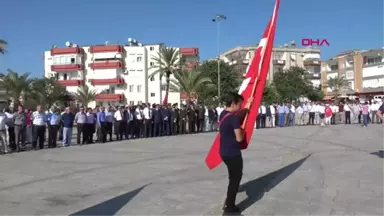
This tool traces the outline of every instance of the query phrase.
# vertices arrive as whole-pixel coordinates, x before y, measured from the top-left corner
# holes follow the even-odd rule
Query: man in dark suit
[[[205,127],[204,123],[205,115],[205,109],[203,105],[200,105],[198,109],[198,118],[197,123],[198,121],[197,125],[198,125],[197,131],[199,132],[203,132]]]
[[[180,113],[179,116],[180,119],[179,124],[179,134],[185,134],[186,132],[187,115],[186,105],[182,105],[180,110],[179,113]]]
[[[187,112],[188,120],[188,132],[191,133],[195,133],[196,121],[196,111],[193,106],[194,105],[191,105]]]
[[[208,129],[211,133],[214,129],[214,125],[217,121],[217,119],[214,107],[212,105],[208,111],[209,122],[209,126]]]
[[[172,112],[172,135],[176,135],[179,134],[179,127],[180,115],[178,107],[177,109],[177,104],[173,104],[171,114]]]
[[[154,136],[161,136],[163,132],[162,127],[163,127],[162,123],[163,119],[161,109],[159,105],[153,105],[154,109],[153,111],[154,125]]]

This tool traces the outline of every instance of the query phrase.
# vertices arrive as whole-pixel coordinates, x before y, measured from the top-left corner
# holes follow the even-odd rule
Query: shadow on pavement
[[[310,153],[309,155],[280,169],[258,178],[245,183],[240,186],[239,192],[246,192],[247,198],[242,201],[238,204],[239,208],[243,211],[245,210],[262,198],[265,192],[267,192],[276,186],[284,180],[303,164],[305,160],[309,158],[311,155]]]
[[[384,158],[384,151],[382,150],[378,150],[377,152],[373,152],[369,154],[375,155],[381,158]]]
[[[115,197],[111,199],[107,200],[103,202],[87,208],[79,211],[70,215],[71,216],[82,216],[97,215],[99,216],[114,215],[122,208],[144,188],[150,184],[148,184],[141,187],[131,191]]]

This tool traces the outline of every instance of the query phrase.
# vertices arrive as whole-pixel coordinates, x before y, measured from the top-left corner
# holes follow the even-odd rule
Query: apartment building
[[[384,48],[380,49],[364,50],[356,50],[346,51],[341,53],[327,61],[322,62],[321,73],[321,82],[323,90],[330,97],[332,96],[332,92],[327,83],[328,79],[339,76],[343,76],[349,83],[349,87],[342,89],[341,93],[343,96],[354,95],[360,96],[377,95],[384,95],[384,61],[383,57],[384,53]]]
[[[67,42],[65,47],[60,48],[55,46],[44,53],[45,77],[56,77],[59,83],[66,87],[67,91],[75,93],[81,85],[86,85],[91,89],[96,91],[96,101],[92,102],[89,106],[102,105],[134,104],[143,103],[161,103],[165,96],[165,76],[160,81],[160,73],[149,80],[150,75],[155,71],[153,57],[158,55],[160,48],[166,45],[161,43],[157,44],[148,44],[144,45],[133,39],[129,39],[127,44],[123,45],[106,43],[101,45],[80,46]],[[185,59],[189,66],[197,65],[196,60],[198,58],[198,48],[179,48],[180,57]],[[168,99],[168,103],[180,103],[180,92],[169,92]]]
[[[306,69],[312,76],[310,78],[314,86],[320,86],[320,71],[321,63],[320,59],[321,55],[321,51],[319,48],[309,47],[302,48],[296,46],[294,41],[289,44],[285,44],[284,46],[274,47],[273,50],[267,80],[271,82],[275,73],[279,72],[294,66],[302,67]],[[236,71],[240,74],[245,74],[247,69],[250,62],[253,58],[257,46],[238,46],[238,47],[231,49],[220,55],[220,59],[229,64],[234,66]]]

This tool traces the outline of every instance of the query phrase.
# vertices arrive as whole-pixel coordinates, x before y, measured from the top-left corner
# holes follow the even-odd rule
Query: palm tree
[[[45,78],[41,79],[36,79],[33,83],[32,92],[31,97],[39,104],[43,105],[48,109],[57,102],[63,99],[63,96],[67,94],[65,87],[61,86],[56,80],[55,78]]]
[[[1,77],[0,78],[0,88],[4,89],[6,93],[13,103],[14,106],[20,103],[20,100],[24,100],[23,99],[31,94],[32,86],[34,80],[29,78],[30,73],[24,73],[20,75],[16,72],[12,70],[8,69],[6,74]]]
[[[341,90],[345,89],[345,88],[349,87],[349,83],[345,78],[344,76],[339,76],[332,78],[332,77],[327,80],[327,84],[328,86],[335,95],[336,99],[341,93]]]
[[[155,75],[160,74],[160,81],[164,75],[166,78],[166,95],[168,94],[170,85],[170,79],[171,75],[176,73],[176,72],[180,70],[181,66],[181,62],[179,54],[179,52],[176,48],[168,47],[161,47],[159,52],[157,52],[157,56],[153,56],[152,59],[154,61],[154,65],[150,68],[156,69],[153,73],[148,76],[151,80]]]
[[[0,39],[0,53],[3,54],[6,52],[6,47],[8,43],[4,40]]]
[[[212,84],[212,80],[204,73],[200,71],[192,70],[186,70],[184,71],[177,71],[173,74],[175,78],[176,79],[171,79],[170,82],[169,88],[171,91],[182,92],[186,94],[187,102],[188,104],[193,96],[203,88],[210,88],[214,87],[214,84]]]
[[[84,106],[88,106],[89,103],[95,100],[96,94],[97,93],[93,90],[89,89],[90,88],[86,85],[83,85],[78,88],[76,93],[74,93],[74,98],[78,101]]]

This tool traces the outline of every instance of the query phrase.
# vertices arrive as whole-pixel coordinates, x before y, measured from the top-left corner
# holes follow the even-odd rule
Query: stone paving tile
[[[222,166],[212,171],[207,170],[203,161],[215,135],[215,133],[191,135],[125,141],[84,146],[76,146],[64,149],[51,149],[0,156],[0,215],[68,215],[76,213],[101,211],[106,214],[127,215],[220,215],[227,183],[226,167]],[[379,125],[371,125],[367,128],[362,128],[357,125],[339,125],[328,127],[311,126],[256,130],[251,145],[244,153],[244,167],[243,186],[238,195],[238,202],[247,207],[242,214],[247,215],[383,215],[383,159],[370,153],[383,150],[383,127]],[[310,155],[306,160],[300,160]]]

